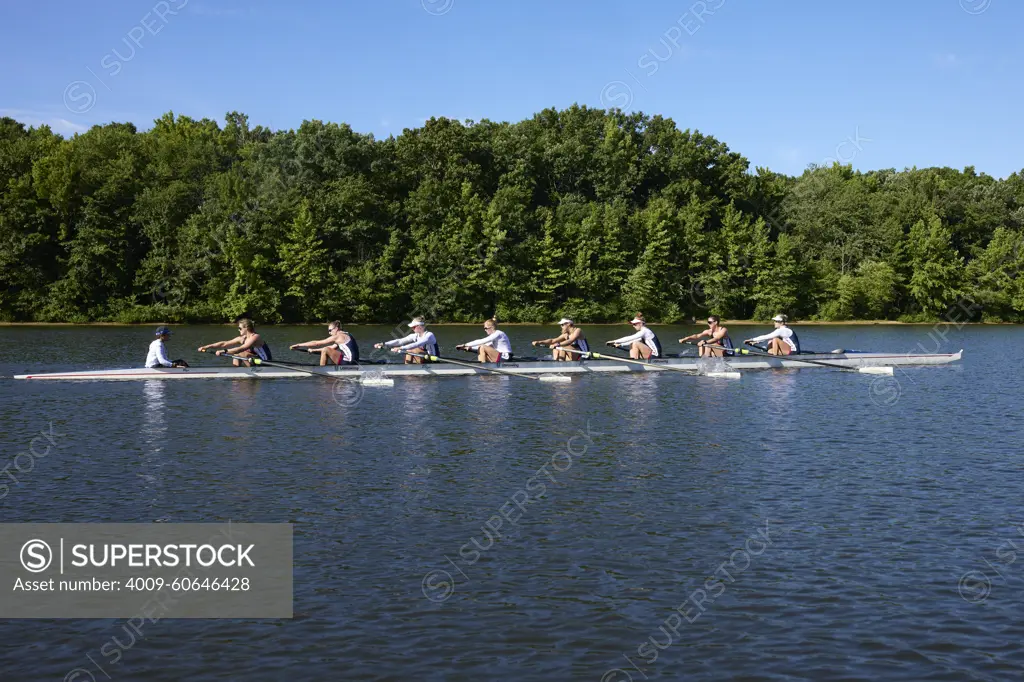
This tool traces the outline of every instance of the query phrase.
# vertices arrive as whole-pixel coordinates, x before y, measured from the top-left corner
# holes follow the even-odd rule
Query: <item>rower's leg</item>
[[[638,341],[639,342],[634,342],[634,346],[633,350],[635,350],[637,354],[637,359],[649,360],[651,356],[652,351],[650,347],[643,343]]]
[[[724,354],[724,350],[719,348],[707,348],[709,356],[714,357],[722,357]]]
[[[779,355],[783,354],[781,346],[782,346],[781,340],[778,338],[773,338],[770,342],[768,349],[768,353],[772,355]]]
[[[250,358],[255,357],[255,354],[247,350],[236,354],[235,358]],[[233,364],[236,366],[243,366],[243,362],[236,359]],[[252,365],[248,362],[244,362],[244,366],[249,367]]]
[[[321,366],[326,366],[328,358],[333,363],[337,365],[341,362],[342,355],[341,351],[336,348],[331,348],[330,347],[323,349],[321,355]]]
[[[500,359],[500,355],[498,351],[491,346],[480,346],[480,361],[483,362],[497,363]]]

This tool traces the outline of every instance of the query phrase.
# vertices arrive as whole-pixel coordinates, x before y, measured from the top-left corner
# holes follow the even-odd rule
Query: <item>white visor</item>
[[[631,324],[643,323],[643,320],[637,319],[639,318],[635,318],[631,320],[630,323]]]
[[[563,318],[559,321],[558,325],[568,324],[573,324],[572,320],[568,318]]]
[[[772,321],[777,322],[786,322],[786,317],[780,314],[772,318]]]
[[[417,326],[425,326],[425,322],[421,320],[412,320],[407,326],[411,328]]]

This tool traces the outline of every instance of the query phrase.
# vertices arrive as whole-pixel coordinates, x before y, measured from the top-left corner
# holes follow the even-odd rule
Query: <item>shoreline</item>
[[[790,326],[802,327],[819,326],[933,326],[939,324],[954,324],[960,326],[1019,326],[1021,323],[1005,322],[960,322],[939,319],[925,322],[907,322],[888,320],[812,321],[799,321],[789,322]],[[173,323],[156,321],[139,323],[99,322],[74,323],[66,322],[0,322],[0,328],[5,327],[146,327],[163,324],[169,327],[208,326],[234,326],[233,322]],[[428,323],[427,327],[478,327],[483,323],[482,322],[440,322]],[[734,320],[722,319],[722,325],[736,325],[765,326],[772,325],[771,321],[749,320]],[[278,324],[257,322],[257,327],[281,327],[285,326],[306,327],[322,327],[324,322],[306,323],[284,323]],[[648,327],[687,326],[703,326],[703,321],[690,322],[664,323],[648,323]],[[541,323],[525,322],[514,323],[506,322],[498,324],[505,327],[532,326],[558,326],[556,322]],[[599,323],[581,322],[578,326],[597,327],[615,327],[628,325],[627,321]],[[391,323],[379,322],[377,323],[342,323],[346,326],[356,327],[371,326],[395,326]]]

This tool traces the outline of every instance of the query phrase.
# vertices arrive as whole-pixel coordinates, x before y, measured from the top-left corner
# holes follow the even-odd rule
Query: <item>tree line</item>
[[[758,168],[711,136],[678,128],[670,118],[573,106],[563,110],[547,109],[520,123],[464,122],[438,118],[385,140],[358,133],[346,125],[307,120],[295,131],[250,127],[246,115],[230,112],[223,124],[166,113],[145,133],[126,123],[110,123],[65,140],[45,126],[31,129],[10,118],[0,118],[0,321],[220,322],[247,309],[264,322],[392,322],[416,313],[432,321],[476,321],[493,316],[508,322],[546,322],[566,315],[580,321],[619,321],[641,310],[651,321],[674,322],[714,313],[730,319],[765,319],[780,311],[802,320],[940,319],[956,307],[984,320],[1024,322],[1024,286],[1017,278],[1024,261],[1024,178],[1016,173],[1003,180],[966,169],[937,168],[856,172],[850,166],[810,167],[797,178]]]

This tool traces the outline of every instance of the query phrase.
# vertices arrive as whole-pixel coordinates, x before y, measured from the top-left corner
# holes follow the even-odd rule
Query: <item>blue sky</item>
[[[384,138],[433,116],[518,121],[548,106],[613,106],[671,117],[680,126],[715,136],[758,166],[798,174],[809,164],[839,159],[861,169],[970,165],[999,178],[1024,168],[1024,137],[1019,133],[1024,42],[1015,35],[1024,23],[1024,4],[1006,0],[864,0],[860,2],[720,0],[628,3],[605,0],[393,0],[332,2],[212,0],[30,2],[3,0],[0,28],[0,113],[31,124],[48,123],[65,135],[99,122],[131,120],[144,129],[165,111],[220,120],[227,111],[238,110],[274,129],[297,127],[305,118],[342,122]]]

